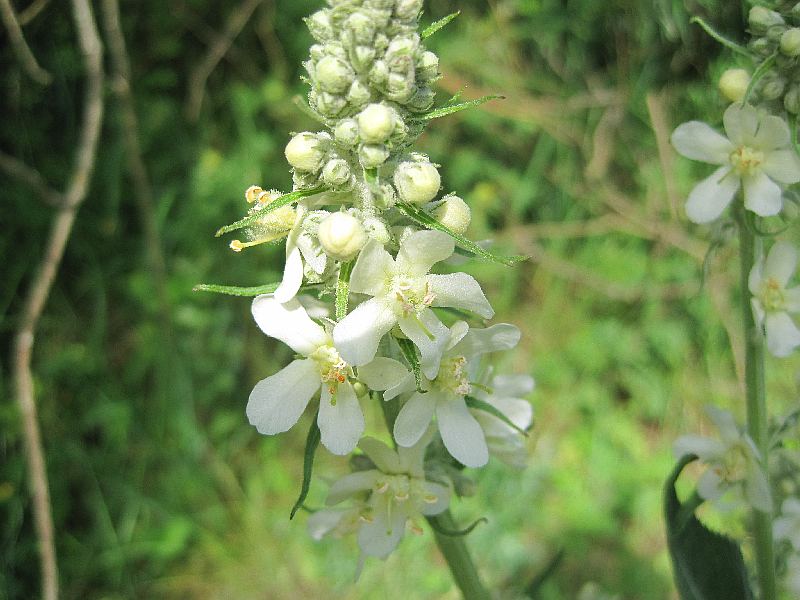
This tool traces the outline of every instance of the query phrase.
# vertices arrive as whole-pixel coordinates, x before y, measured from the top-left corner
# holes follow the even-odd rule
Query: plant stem
[[[434,531],[436,542],[448,565],[455,581],[466,600],[489,600],[491,596],[483,584],[471,557],[463,537],[451,537]],[[438,515],[431,517],[426,517],[429,522],[436,522],[443,528],[453,530],[458,528],[449,509]]]
[[[753,231],[748,225],[743,206],[737,213],[740,245],[740,281],[742,297],[742,317],[745,345],[745,376],[747,411],[747,430],[759,451],[765,474],[769,481],[768,460],[769,442],[765,390],[763,337],[757,327],[751,307],[748,301],[750,294],[748,287],[749,274],[754,264],[759,243]],[[753,531],[757,572],[761,600],[774,600],[776,596],[776,585],[774,551],[772,531],[772,514],[753,509]]]

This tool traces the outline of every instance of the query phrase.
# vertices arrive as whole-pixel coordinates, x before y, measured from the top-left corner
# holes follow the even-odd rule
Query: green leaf
[[[690,19],[690,23],[696,23],[711,37],[719,43],[735,52],[751,58],[751,53],[744,47],[723,36],[715,30],[701,18],[695,16]]]
[[[476,520],[465,528],[458,530],[449,529],[440,523],[435,516],[428,518],[428,522],[435,531],[440,534],[449,537],[462,537],[467,535],[473,531],[480,523],[488,523],[488,519],[486,517],[482,517]]]
[[[265,207],[229,225],[222,227],[216,232],[215,236],[218,237],[226,233],[240,229],[250,225],[265,215],[277,209],[303,198],[319,194],[327,189],[324,185],[307,190],[299,190],[283,195],[271,202]]]
[[[403,356],[411,368],[415,378],[417,392],[426,393],[422,388],[422,377],[419,359],[416,349],[412,341],[406,338],[395,338]]]
[[[466,405],[471,408],[485,412],[499,419],[519,433],[526,437],[528,436],[528,432],[517,426],[501,411],[492,405],[486,402],[471,396],[466,396],[465,399]]]
[[[694,516],[693,511],[687,511],[679,500],[675,491],[675,484],[682,470],[698,457],[689,455],[682,458],[666,482],[664,492],[664,504],[668,545],[673,565],[675,581],[681,600],[752,600],[753,596],[748,581],[748,575],[739,546],[732,539],[709,530]]]
[[[743,105],[748,103],[751,93],[760,79],[769,72],[777,60],[778,50],[776,50],[759,65],[754,72],[741,103]]]
[[[300,494],[290,513],[290,519],[293,519],[297,511],[302,507],[309,492],[315,454],[319,445],[321,436],[317,421],[318,415],[315,415],[307,437],[304,455],[303,478]]]
[[[277,282],[260,286],[246,287],[232,286],[212,284],[199,284],[193,287],[192,291],[198,292],[198,291],[215,293],[228,295],[249,297],[273,293],[281,283]]]
[[[505,97],[500,95],[488,95],[483,97],[462,103],[454,104],[449,104],[433,110],[418,117],[419,120],[426,121],[442,117],[471,108],[476,107],[489,101],[497,99],[505,99]]]
[[[470,240],[461,235],[454,232],[447,227],[419,208],[408,203],[400,202],[396,206],[402,213],[422,226],[431,229],[441,231],[451,236],[461,248],[473,255],[490,261],[499,263],[508,266],[512,266],[527,259],[527,256],[502,256],[496,255],[486,250]]]
[[[425,39],[429,37],[444,27],[457,17],[460,15],[461,11],[456,11],[458,12],[452,13],[441,19],[433,23],[422,31],[421,35],[421,39]]]
[[[341,263],[337,280],[335,302],[335,312],[337,321],[341,321],[346,316],[349,297],[349,282],[355,260]]]

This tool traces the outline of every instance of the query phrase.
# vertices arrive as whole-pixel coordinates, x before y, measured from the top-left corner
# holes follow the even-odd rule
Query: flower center
[[[322,383],[329,383],[329,390],[332,396],[331,403],[335,405],[335,395],[338,384],[343,383],[347,380],[348,374],[348,365],[341,357],[336,349],[331,345],[322,345],[308,356],[316,361],[318,366]]]
[[[467,360],[464,356],[457,356],[442,360],[439,373],[434,382],[435,386],[444,391],[460,396],[468,395],[471,391],[471,385],[466,372]]]
[[[714,467],[714,470],[720,478],[729,483],[733,483],[741,481],[746,478],[748,469],[748,459],[747,450],[740,444],[736,444],[727,451],[725,455],[722,463]]]
[[[764,159],[764,153],[746,146],[741,146],[730,154],[730,161],[734,169],[741,175],[752,175],[758,170]]]
[[[765,311],[770,312],[780,311],[785,309],[785,302],[783,286],[774,278],[770,277],[763,282],[759,292],[758,297],[764,307]]]
[[[400,474],[392,475],[386,474],[374,484],[374,492],[380,495],[384,495],[391,501],[395,503],[403,503],[409,500],[430,504],[439,501],[437,497],[426,492],[421,479],[409,477],[407,474]]]
[[[416,278],[404,275],[395,275],[390,282],[390,295],[396,298],[404,316],[408,316],[412,314],[418,314],[425,308],[429,307],[435,298],[434,294],[430,291],[430,287],[425,278]]]

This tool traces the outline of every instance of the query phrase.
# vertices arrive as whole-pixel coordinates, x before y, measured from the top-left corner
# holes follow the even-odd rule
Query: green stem
[[[491,596],[481,581],[463,537],[451,537],[434,531],[436,542],[448,565],[455,581],[466,600],[489,600]],[[458,528],[451,514],[449,509],[438,515],[425,518],[430,522],[435,522],[444,529],[454,530]]]
[[[744,208],[740,207],[737,216],[740,244],[740,281],[742,297],[742,316],[745,339],[745,374],[747,413],[747,430],[759,451],[765,474],[769,480],[769,446],[764,373],[765,363],[763,338],[757,327],[749,300],[750,294],[748,284],[749,274],[755,262],[759,242],[754,232],[748,225]],[[772,530],[772,514],[753,509],[753,531],[757,572],[761,600],[774,600],[776,596],[776,584],[774,550]]]

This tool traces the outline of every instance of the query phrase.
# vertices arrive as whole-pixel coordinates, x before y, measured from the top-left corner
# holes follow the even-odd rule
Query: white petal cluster
[[[756,263],[749,276],[749,289],[752,295],[752,307],[757,322],[765,331],[767,348],[775,357],[787,357],[800,343],[800,332],[789,313],[800,312],[800,286],[787,287],[790,279],[796,270],[798,258],[796,249],[789,242],[776,242],[765,259]]]
[[[706,223],[716,220],[730,203],[739,189],[743,189],[745,208],[761,216],[777,215],[782,210],[782,186],[800,182],[800,160],[791,145],[789,128],[782,118],[766,114],[749,105],[732,104],[725,112],[723,119],[726,137],[718,133],[705,123],[693,121],[682,124],[672,134],[672,145],[685,157],[719,166],[713,174],[701,182],[691,191],[686,204],[686,212],[689,219],[696,223]]]
[[[722,496],[730,493],[732,497],[728,499],[732,504],[743,502],[763,512],[772,513],[772,501],[767,479],[760,462],[759,454],[751,438],[741,430],[730,413],[713,406],[707,406],[705,410],[719,432],[718,439],[695,435],[685,435],[676,440],[673,447],[676,458],[694,454],[708,467],[697,483],[697,492],[703,499],[717,502],[720,507],[724,508],[728,506]]]

